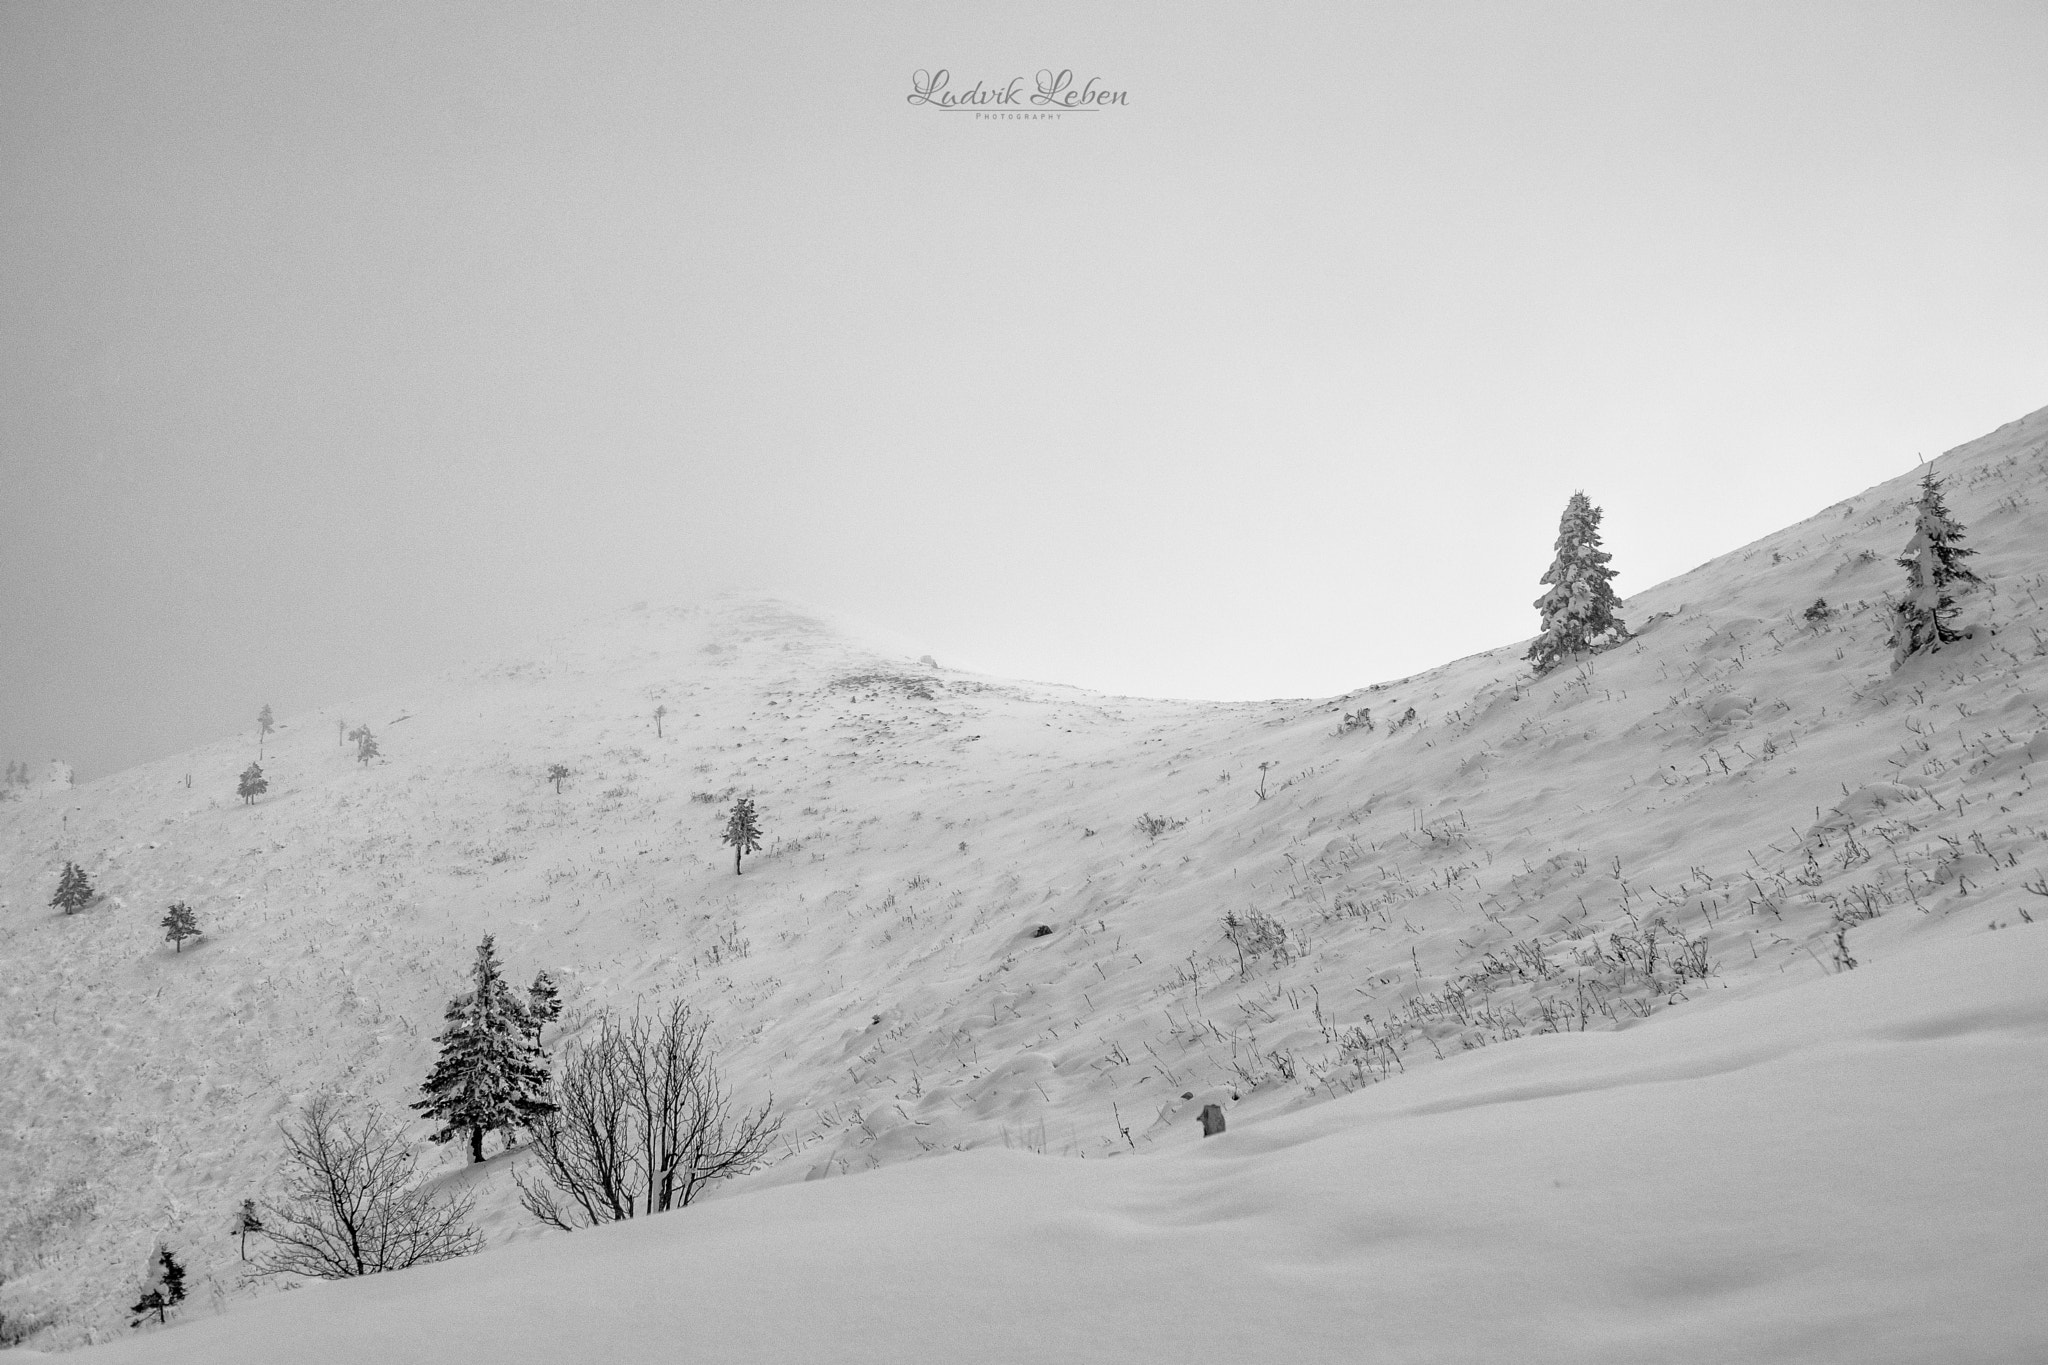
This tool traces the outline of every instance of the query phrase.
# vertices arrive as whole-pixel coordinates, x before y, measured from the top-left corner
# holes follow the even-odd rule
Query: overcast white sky
[[[84,778],[244,728],[265,701],[285,715],[519,642],[627,601],[773,589],[854,615],[963,666],[1129,692],[1210,697],[1329,694],[1528,635],[1560,508],[1575,487],[1601,505],[1623,592],[1640,590],[2048,402],[2048,5],[2028,4],[1133,4],[297,4],[0,2],[0,758],[69,758]],[[913,70],[947,68],[955,90],[1053,67],[1128,93],[1128,104],[1053,121],[990,121],[908,104]]]

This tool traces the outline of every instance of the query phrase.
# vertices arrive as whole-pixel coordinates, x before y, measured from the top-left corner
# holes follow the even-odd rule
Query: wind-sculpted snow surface
[[[1850,1362],[2013,1362],[2047,1357],[2048,1187],[2038,1177],[2038,1136],[2048,1119],[2048,1088],[2022,1082],[2048,1067],[2048,926],[1914,947],[1869,968],[1746,1000],[1666,1014],[1626,1033],[1558,1034],[1455,1058],[1390,1084],[1149,1159],[1088,1163],[992,1150],[722,1201],[687,1212],[497,1251],[418,1271],[273,1298],[247,1310],[87,1353],[87,1361],[214,1365],[502,1362],[683,1359],[716,1363],[1002,1361],[1010,1365],[1189,1361]]]
[[[1968,638],[1892,671],[1888,610],[1918,479],[1910,473],[1624,603],[1634,639],[1532,681],[1519,643],[1335,699],[1227,704],[1140,700],[985,678],[875,655],[806,613],[758,599],[627,613],[526,658],[283,721],[265,743],[266,794],[247,806],[233,794],[255,735],[0,808],[1,1088],[0,1221],[9,1319],[53,1318],[34,1346],[118,1335],[135,1270],[159,1237],[190,1267],[188,1322],[255,1296],[227,1230],[243,1198],[276,1188],[280,1119],[322,1085],[403,1110],[432,1065],[437,1022],[486,932],[514,982],[550,970],[566,1010],[544,1041],[556,1055],[593,1029],[596,1011],[684,997],[715,1019],[738,1103],[774,1096],[785,1120],[778,1161],[673,1221],[727,1219],[726,1202],[857,1199],[768,1189],[989,1146],[1091,1160],[1050,1165],[990,1154],[877,1177],[947,1189],[1007,1170],[1087,1189],[1103,1161],[1200,1143],[1196,1114],[1221,1104],[1236,1152],[1329,1114],[1414,1112],[1403,1132],[1562,1104],[1636,1106],[1657,1123],[1664,1089],[1622,1080],[1554,1096],[1536,1065],[1571,1034],[1610,1032],[1668,1010],[1678,1019],[1787,986],[1855,981],[1949,938],[2019,943],[2048,906],[2048,801],[2033,776],[2048,747],[2048,411],[1945,455],[1937,464],[1986,584],[1957,599]],[[431,1148],[442,1182],[475,1191],[493,1244],[543,1236],[516,1204],[517,1151],[471,1169]],[[1469,1206],[1448,1176],[1440,1211],[1389,1162],[1417,1147],[1358,1157],[1358,1173],[1415,1192],[1383,1237],[1403,1246]],[[1758,1111],[1740,1141],[1759,1189],[1831,1158]],[[1698,1052],[1697,1094],[1814,1040],[1787,1035]],[[765,842],[738,878],[718,834],[737,796],[753,797]],[[104,899],[69,917],[46,904],[66,859],[83,865]],[[1685,1244],[1717,1213],[1658,1197],[1661,1236]],[[174,954],[159,924],[171,901],[189,902],[204,933]],[[1204,1290],[1230,1264],[1220,1239],[1183,1248]],[[1458,1065],[1487,1086],[1433,1090],[1440,1060],[1507,1043]],[[367,722],[383,755],[365,767],[336,736]],[[1003,1301],[1043,1306],[1065,1270]],[[577,1253],[559,1248],[506,1250],[476,1266]],[[1967,1070],[1939,1094],[1970,1109]],[[1476,1304],[1497,1289],[1444,1272]],[[1873,1078],[1889,1106],[1921,1101]],[[1649,1234],[1617,1229],[1617,1258]],[[1100,1305],[1076,1289],[1075,1324]],[[1696,1310],[1673,1296],[1673,1331]]]

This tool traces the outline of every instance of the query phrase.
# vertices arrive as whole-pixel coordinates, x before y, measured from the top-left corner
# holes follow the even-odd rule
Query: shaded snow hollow
[[[698,1359],[1161,1359],[1232,1343],[1239,1358],[1993,1359],[2042,1355],[2040,1186],[2018,1134],[2041,1131],[2042,897],[2048,806],[2032,775],[2048,751],[2048,410],[1941,458],[1984,587],[1959,600],[1976,638],[1891,672],[1882,601],[1911,527],[1911,473],[1628,601],[1634,641],[1532,683],[1514,645],[1332,700],[1218,704],[1141,700],[979,677],[876,655],[794,608],[754,599],[624,614],[529,657],[285,720],[264,746],[270,794],[246,808],[232,794],[254,734],[0,809],[2,1189],[0,1241],[15,1264],[0,1310],[59,1318],[36,1346],[118,1337],[143,1259],[160,1236],[193,1268],[182,1320],[114,1349],[152,1357],[465,1359],[484,1338],[503,1359],[590,1358],[629,1351]],[[473,1170],[434,1148],[436,1179],[476,1190],[493,1250],[463,1263],[277,1297],[241,1276],[228,1218],[276,1178],[277,1120],[326,1083],[400,1108],[429,1069],[441,1009],[486,931],[517,980],[547,966],[564,986],[558,1053],[600,1008],[685,996],[713,1014],[743,1098],[775,1093],[789,1139],[775,1164],[688,1211],[625,1228],[544,1238],[515,1204],[511,1152]],[[754,795],[770,843],[738,879],[715,833],[734,792]],[[83,864],[107,899],[68,919],[45,905],[65,858]],[[207,936],[173,955],[156,924],[170,900],[191,901]],[[335,723],[372,725],[385,757],[361,768]],[[1231,1130],[1203,1144],[1193,1116],[1218,1102]],[[1339,732],[1362,705],[1376,727]]]

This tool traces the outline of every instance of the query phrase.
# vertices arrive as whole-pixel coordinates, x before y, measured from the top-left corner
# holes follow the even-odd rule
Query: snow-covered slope
[[[1843,972],[1918,959],[1913,941],[1979,936],[2048,910],[2048,807],[2029,766],[2048,756],[2048,409],[1941,458],[1985,586],[1962,601],[1978,638],[1892,673],[1882,607],[1909,524],[1910,474],[1630,600],[1634,642],[1532,683],[1514,645],[1330,701],[1213,704],[1139,700],[977,677],[878,656],[799,610],[755,599],[627,613],[533,656],[286,721],[265,746],[270,793],[252,808],[232,795],[254,735],[0,809],[2,1187],[15,1194],[0,1229],[14,1272],[0,1309],[61,1319],[36,1345],[118,1334],[130,1286],[156,1237],[190,1253],[196,1318],[247,1295],[226,1219],[275,1172],[277,1121],[313,1086],[335,1083],[398,1108],[427,1073],[441,1009],[486,931],[515,977],[554,971],[570,1008],[548,1043],[565,1045],[595,1009],[684,994],[716,1016],[732,1077],[788,1114],[783,1159],[720,1197],[977,1146],[1097,1159],[1196,1144],[1199,1107],[1221,1102],[1239,1155],[1328,1114],[1406,1113],[1439,1059],[1544,1032],[1609,1031],[1665,1008],[1684,1015]],[[883,1177],[936,1192],[988,1169],[1066,1189],[1101,1178],[1136,1192],[1206,1167],[1194,1156],[1114,1178],[991,1156]],[[466,1172],[448,1151],[447,1180],[478,1186],[493,1241],[539,1236],[513,1200],[507,1156]],[[421,1274],[418,1284],[575,1255],[573,1244],[650,1247],[681,1232],[631,1229]],[[771,844],[737,879],[715,833],[733,792],[754,794]],[[67,857],[84,865],[107,900],[69,919],[44,904]],[[1823,1154],[1774,1146],[1756,1115],[1747,1156],[1765,1187]],[[192,902],[207,936],[173,955],[156,923],[174,899]],[[1559,1045],[1519,1042],[1456,1073],[1508,1075]],[[338,740],[337,720],[375,729],[385,758],[363,769]],[[1384,1094],[1262,1125],[1255,1120],[1392,1080]],[[1680,1200],[1662,1211],[1682,1239],[1693,1216]],[[661,1224],[730,1218],[713,1203]],[[574,774],[558,796],[543,774],[558,761]],[[1837,611],[1818,625],[1802,615],[1822,595]],[[1362,705],[1376,727],[1339,731]]]
[[[1670,1013],[1626,1033],[1555,1035],[1452,1059],[1386,1086],[1151,1159],[1082,1163],[996,1150],[760,1194],[422,1269],[320,1288],[89,1353],[92,1360],[221,1365],[681,1360],[756,1365],[790,1362],[1369,1361],[1693,1362],[2022,1362],[2047,1356],[2048,1190],[2037,1167],[2048,1089],[2025,1083],[2048,1063],[2048,925],[1917,948],[1857,971],[1760,998]]]

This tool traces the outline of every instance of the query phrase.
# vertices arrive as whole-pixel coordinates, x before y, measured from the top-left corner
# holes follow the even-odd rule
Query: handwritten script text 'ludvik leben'
[[[945,109],[1030,108],[1068,110],[1096,110],[1112,105],[1128,105],[1128,91],[1099,89],[1099,77],[1090,77],[1085,85],[1076,85],[1072,70],[1039,70],[1031,87],[1026,86],[1024,76],[1013,77],[1007,84],[992,86],[979,80],[970,88],[956,92],[949,88],[950,74],[946,69],[931,71],[920,69],[913,73],[913,91],[907,98],[907,103]]]

